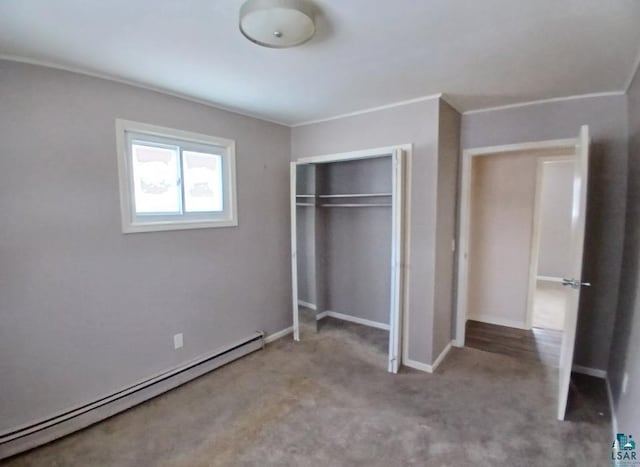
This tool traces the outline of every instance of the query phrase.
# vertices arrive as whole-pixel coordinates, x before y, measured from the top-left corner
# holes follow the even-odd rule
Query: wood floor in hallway
[[[486,351],[539,362],[548,365],[558,367],[562,336],[562,332],[557,330],[539,328],[535,327],[530,330],[525,330],[468,320],[466,326],[466,346]]]

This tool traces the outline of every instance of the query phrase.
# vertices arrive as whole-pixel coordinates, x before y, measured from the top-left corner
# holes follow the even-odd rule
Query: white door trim
[[[562,139],[483,147],[464,149],[462,153],[461,185],[459,195],[460,199],[458,251],[457,295],[456,306],[456,334],[454,342],[455,347],[463,347],[465,340],[465,326],[467,319],[468,270],[468,259],[470,224],[471,190],[472,161],[474,157],[502,154],[530,152],[539,152],[541,157],[552,156],[556,153],[565,154],[569,151],[574,151],[578,141],[575,137],[568,139]]]
[[[332,154],[304,157],[296,159],[295,163],[299,164],[320,163],[327,163],[363,159],[374,158],[392,155],[396,150],[411,151],[412,145],[410,144],[402,144],[400,145],[390,146],[359,150],[345,152]]]

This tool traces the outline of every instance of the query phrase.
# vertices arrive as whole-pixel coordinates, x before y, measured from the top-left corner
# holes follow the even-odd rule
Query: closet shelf
[[[354,193],[352,194],[332,194],[318,195],[319,198],[359,198],[380,197],[388,197],[392,196],[392,193]]]
[[[296,203],[296,206],[299,206],[312,207],[317,205],[314,203]]]
[[[367,207],[390,207],[393,205],[390,203],[329,203],[327,204],[321,204],[320,207],[335,207],[346,208]]]

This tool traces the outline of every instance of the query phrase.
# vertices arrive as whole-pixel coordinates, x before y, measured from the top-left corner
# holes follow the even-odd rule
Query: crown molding
[[[528,101],[504,105],[470,110],[463,112],[463,115],[469,115],[486,112],[496,111],[529,106],[533,105],[557,102],[599,97],[616,96],[624,95],[626,91],[610,91],[608,92],[592,93],[568,96],[536,100]]]
[[[324,118],[297,123],[290,125],[293,128],[314,124],[326,122],[375,112],[388,109],[425,101],[441,98],[443,98],[443,93],[437,93],[412,99],[400,101],[384,105],[369,108]]]
[[[4,54],[0,54],[0,60],[4,60],[62,70],[87,76],[106,80],[139,88],[167,95],[191,102],[199,104],[212,108],[263,121],[287,127],[292,125],[276,120],[267,118],[260,115],[221,105],[209,100],[197,98],[186,94],[176,92],[160,87],[147,84],[137,81],[127,79],[101,72],[94,71],[63,64],[43,60]]]

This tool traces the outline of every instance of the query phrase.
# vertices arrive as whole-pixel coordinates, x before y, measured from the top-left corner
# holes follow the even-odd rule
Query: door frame
[[[550,156],[557,152],[567,152],[571,151],[575,154],[576,146],[579,142],[577,138],[569,138],[561,139],[472,148],[464,149],[462,153],[461,181],[459,194],[460,206],[458,221],[459,226],[457,260],[456,316],[456,331],[453,345],[457,347],[464,347],[465,339],[465,328],[467,319],[468,291],[468,261],[470,233],[471,189],[472,164],[475,157],[512,153],[517,154],[525,152],[539,152],[541,157]],[[532,295],[530,290],[528,300],[530,300]]]
[[[297,283],[296,180],[296,169],[298,165],[327,163],[374,158],[385,156],[392,156],[392,214],[391,267],[391,291],[389,325],[389,357],[388,372],[397,373],[403,361],[406,347],[403,337],[406,333],[408,282],[407,259],[408,255],[409,241],[410,185],[410,170],[405,169],[410,165],[412,150],[412,143],[392,146],[331,154],[299,158],[291,162],[290,170],[291,246],[293,326],[294,339],[299,340],[298,298]]]

